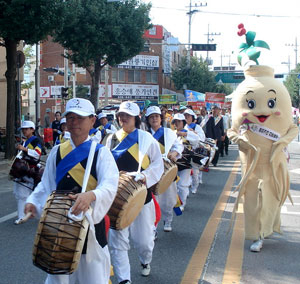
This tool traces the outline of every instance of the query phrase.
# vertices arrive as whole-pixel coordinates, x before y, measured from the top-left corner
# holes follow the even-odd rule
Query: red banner
[[[205,102],[188,102],[188,105],[192,106],[193,110],[196,111],[200,111],[200,109],[201,107],[206,105]]]
[[[205,94],[206,96],[205,101],[211,103],[224,103],[225,101],[225,94],[223,93],[216,93],[206,92]]]

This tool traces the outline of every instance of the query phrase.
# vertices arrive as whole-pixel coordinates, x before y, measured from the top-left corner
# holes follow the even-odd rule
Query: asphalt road
[[[190,195],[183,216],[174,217],[173,226],[173,232],[167,233],[163,231],[161,223],[158,227],[158,238],[156,242],[151,265],[151,273],[149,277],[140,276],[141,269],[136,251],[132,247],[130,254],[132,282],[138,284],[150,284],[201,283],[205,284],[212,283],[256,283],[289,284],[300,283],[300,143],[296,141],[289,145],[291,157],[289,166],[291,177],[291,192],[294,202],[293,207],[288,200],[284,205],[282,211],[282,227],[283,235],[275,235],[265,241],[263,249],[260,253],[251,253],[249,250],[250,242],[243,239],[243,215],[242,210],[238,211],[236,222],[232,224],[232,230],[228,233],[232,210],[236,195],[232,191],[240,180],[238,153],[236,145],[230,145],[229,157],[220,158],[218,167],[212,167],[208,173],[203,173],[203,183],[196,194]],[[45,273],[32,265],[31,254],[35,233],[38,224],[37,220],[31,220],[23,225],[15,226],[13,222],[16,214],[16,204],[12,191],[13,183],[6,178],[9,167],[8,162],[0,161],[0,268],[0,284],[38,284],[43,283],[46,277]],[[112,278],[113,284],[117,283],[113,276]]]

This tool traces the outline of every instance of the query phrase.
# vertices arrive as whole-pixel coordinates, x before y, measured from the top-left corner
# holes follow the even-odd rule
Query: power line
[[[257,17],[261,17],[280,18],[300,18],[300,16],[286,15],[277,15],[259,14],[247,14],[241,13],[225,12],[209,11],[205,11],[199,10],[196,12],[211,14],[215,14],[233,16],[242,16]],[[157,9],[159,9],[174,10],[187,12],[187,9],[174,8],[162,7],[156,6],[152,6],[152,8]]]

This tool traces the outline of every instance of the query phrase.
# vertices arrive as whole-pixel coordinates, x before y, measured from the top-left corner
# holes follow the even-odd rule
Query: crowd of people
[[[230,110],[221,109],[215,105],[210,112],[203,106],[198,117],[191,107],[171,108],[151,106],[141,112],[139,106],[133,102],[122,102],[116,114],[116,121],[109,121],[103,111],[96,115],[95,110],[90,101],[83,99],[72,99],[67,102],[65,114],[56,113],[52,128],[58,130],[53,132],[53,147],[49,154],[41,181],[32,192],[28,190],[32,181],[28,180],[22,185],[16,183],[15,193],[18,201],[18,219],[14,224],[20,224],[24,215],[29,213],[32,217],[40,216],[49,194],[54,190],[65,194],[75,202],[72,208],[72,214],[77,215],[92,208],[92,221],[96,229],[95,238],[97,242],[96,246],[91,240],[93,236],[90,229],[86,240],[88,248],[83,251],[78,268],[72,275],[48,275],[45,283],[95,283],[93,279],[101,279],[98,283],[108,283],[110,275],[110,258],[116,278],[120,284],[131,284],[130,265],[128,254],[130,247],[130,238],[137,251],[141,266],[141,274],[146,277],[150,274],[153,249],[155,244],[158,208],[160,209],[165,232],[172,232],[173,214],[182,214],[187,204],[187,198],[190,193],[195,194],[202,183],[202,165],[194,162],[192,152],[209,138],[216,141],[217,149],[211,164],[217,167],[219,156],[228,155],[228,140],[226,132],[230,125]],[[126,172],[133,176],[136,182],[141,182],[146,185],[147,191],[146,198],[138,215],[128,227],[120,229],[110,228],[108,235],[105,229],[107,221],[106,215],[111,206],[117,193],[119,172]],[[25,156],[31,156],[37,159],[41,156],[40,146],[34,137],[35,124],[30,121],[23,121],[22,130],[26,140],[18,149]],[[151,188],[159,182],[164,172],[164,165],[166,161],[177,165],[178,169],[177,177],[163,194],[155,196]],[[80,191],[83,186],[82,177],[87,169],[89,151],[93,142],[98,144],[94,154],[86,193]],[[101,254],[102,258],[95,257],[89,246]],[[21,186],[27,189],[22,191],[17,187]]]

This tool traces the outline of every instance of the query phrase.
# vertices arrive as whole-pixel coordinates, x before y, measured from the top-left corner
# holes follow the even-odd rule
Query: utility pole
[[[295,47],[294,52],[295,50],[295,70],[297,67],[297,58],[298,54],[297,56],[298,51],[298,47],[299,45],[297,43],[297,36],[295,39],[295,44],[284,44],[287,46]]]
[[[74,62],[72,65],[72,74],[73,72],[72,81],[72,86],[73,94],[73,98],[76,98],[76,68]]]
[[[207,34],[205,34],[207,37],[207,44],[208,44],[213,41],[214,41],[213,37],[211,40],[210,37],[211,36],[217,36],[221,35],[220,31],[219,33],[214,33],[216,32],[210,33],[209,30],[209,23],[208,25],[208,30]],[[207,62],[208,64],[209,56],[209,51],[207,51],[206,63]]]
[[[187,56],[188,62],[188,66],[190,66],[191,48],[191,27],[192,15],[197,12],[199,12],[200,11],[196,9],[192,10],[192,8],[205,7],[207,6],[207,3],[203,4],[204,3],[194,4],[196,5],[192,6],[192,0],[190,0],[189,8],[189,12],[187,12],[187,14],[189,17],[189,22],[188,39],[188,52]]]
[[[40,123],[40,46],[38,42],[36,45],[36,61],[35,80],[35,103],[36,121],[36,127],[39,132],[41,130],[39,129]]]

